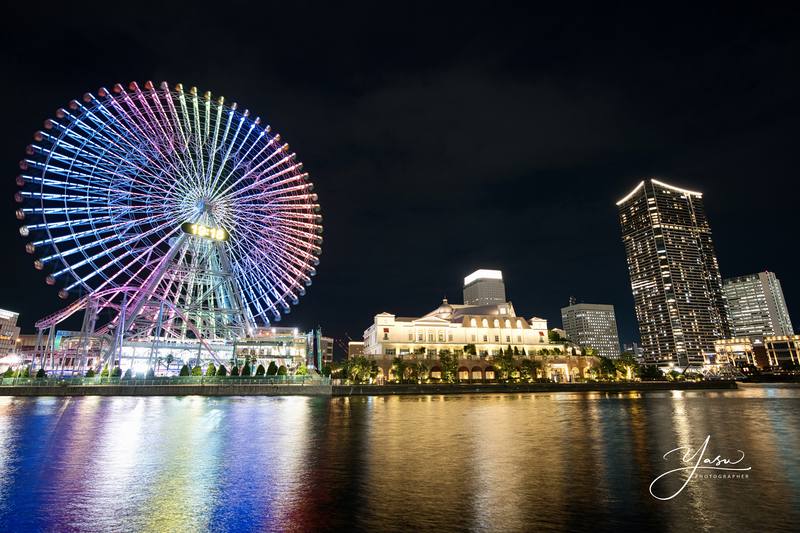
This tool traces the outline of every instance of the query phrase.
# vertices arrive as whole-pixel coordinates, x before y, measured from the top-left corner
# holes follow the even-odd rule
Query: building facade
[[[614,309],[613,305],[580,303],[570,305],[561,309],[562,323],[567,338],[583,347],[592,347],[598,355],[610,358],[618,358],[620,354],[620,347]]]
[[[19,315],[15,312],[0,309],[0,358],[16,352],[18,337],[19,339],[20,329],[17,325]]]
[[[760,368],[766,368],[770,366],[765,345],[761,338],[739,337],[719,340],[715,342],[715,357],[714,362],[720,365],[724,365],[728,364],[739,367],[750,365]]]
[[[726,279],[722,284],[728,307],[728,315],[733,336],[738,337],[748,336],[753,337],[792,335],[794,332],[785,301],[780,282],[773,272],[760,272],[760,273]]]
[[[701,193],[676,187],[654,179],[645,179],[617,204],[626,256],[645,362],[665,366],[670,364],[682,366],[703,364],[708,356],[714,353],[714,341],[730,337],[720,273]]]
[[[765,337],[764,342],[766,348],[769,366],[777,368],[797,368],[800,364],[800,335],[783,335],[779,336],[771,336]]]
[[[464,278],[463,299],[465,305],[483,305],[498,304],[506,302],[505,286],[503,281],[502,272],[498,270],[479,269]]]

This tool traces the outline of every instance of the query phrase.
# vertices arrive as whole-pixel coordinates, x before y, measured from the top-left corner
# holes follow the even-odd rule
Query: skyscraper
[[[679,188],[654,179],[645,179],[617,204],[642,345],[646,362],[664,365],[671,363],[681,366],[704,363],[704,354],[714,353],[714,340],[730,336],[721,279],[701,193]]]
[[[773,272],[762,272],[760,273],[725,279],[723,283],[723,290],[727,300],[729,318],[732,334],[736,337],[757,337],[781,335],[793,335],[793,329],[784,298],[780,282]]]
[[[465,305],[486,305],[506,302],[505,288],[502,276],[502,272],[498,270],[479,269],[464,278],[463,300]]]
[[[570,305],[561,309],[562,324],[568,338],[582,346],[594,348],[598,355],[611,358],[617,358],[620,354],[620,349],[614,309],[613,305],[579,303]]]

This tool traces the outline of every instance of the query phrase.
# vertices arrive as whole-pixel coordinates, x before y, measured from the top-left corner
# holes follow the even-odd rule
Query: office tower
[[[784,298],[780,282],[773,272],[762,272],[755,274],[747,275],[723,280],[723,290],[728,304],[728,314],[732,335],[736,337],[754,337],[790,335],[794,333]]]
[[[464,278],[463,300],[465,305],[487,305],[506,302],[505,288],[501,271],[497,270],[493,270],[479,269]]]
[[[610,358],[617,358],[620,354],[619,340],[613,305],[579,303],[570,305],[561,309],[562,323],[567,338],[584,347],[592,347],[598,355]]]
[[[701,193],[679,188],[654,179],[645,179],[617,204],[642,345],[646,362],[662,365],[674,364],[681,366],[703,363],[706,355],[714,353],[714,340],[729,337],[729,331],[721,278]]]

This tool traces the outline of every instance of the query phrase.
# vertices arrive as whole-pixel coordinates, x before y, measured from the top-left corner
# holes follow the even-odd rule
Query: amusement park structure
[[[227,362],[236,347],[287,314],[312,281],[321,251],[322,218],[316,194],[302,165],[277,133],[234,103],[226,106],[224,98],[175,85],[131,82],[127,88],[119,84],[72,101],[37,131],[20,165],[17,218],[23,222],[19,234],[29,239],[25,251],[36,256],[34,268],[47,272],[45,282],[59,288],[58,296],[72,303],[60,311],[38,321],[33,365],[51,369],[71,358],[70,368],[81,373],[87,366],[120,365],[124,359],[137,368],[151,368],[163,348],[191,355],[198,361]],[[57,325],[77,313],[84,313],[80,336],[67,355],[55,342]]]

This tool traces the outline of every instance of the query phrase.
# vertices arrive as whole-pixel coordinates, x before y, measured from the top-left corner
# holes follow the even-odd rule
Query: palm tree
[[[166,370],[167,374],[169,372],[169,368],[172,362],[174,362],[174,358],[173,354],[168,354],[166,357]]]

